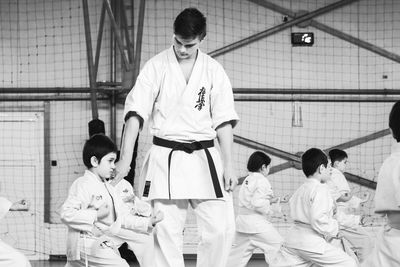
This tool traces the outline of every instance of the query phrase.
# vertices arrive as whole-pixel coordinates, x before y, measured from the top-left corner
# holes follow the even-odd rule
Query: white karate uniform
[[[183,151],[174,151],[171,158],[170,177],[168,175],[168,156],[172,149],[160,146],[153,145],[147,155],[142,167],[140,192],[143,191],[144,181],[150,184],[148,198],[154,200],[154,212],[163,211],[165,217],[156,227],[156,260],[157,266],[168,267],[179,267],[184,266],[182,254],[182,235],[188,204],[192,206],[196,215],[201,238],[197,255],[197,266],[212,267],[224,267],[230,246],[224,241],[233,239],[228,235],[233,235],[234,229],[233,207],[230,201],[222,201],[231,198],[225,194],[224,199],[217,199],[210,174],[209,165],[203,149],[187,153]],[[145,121],[149,120],[149,125],[151,134],[160,138],[178,142],[190,142],[206,140],[214,140],[216,136],[216,128],[225,122],[231,122],[234,127],[239,119],[234,109],[233,93],[230,82],[225,72],[219,63],[199,50],[190,78],[187,84],[172,46],[148,61],[140,73],[134,87],[128,95],[125,104],[124,117],[130,112],[134,112]],[[223,167],[219,152],[214,146],[208,149],[213,159],[218,177],[220,186],[223,191]]]
[[[74,181],[69,191],[68,197],[61,208],[61,220],[68,226],[67,249],[67,257],[68,261],[66,266],[85,266],[86,262],[91,266],[116,266],[127,267],[129,266],[125,260],[121,258],[117,250],[122,241],[115,237],[134,230],[145,234],[148,230],[149,218],[135,216],[131,215],[129,209],[124,205],[116,192],[114,187],[107,182],[102,182],[98,176],[87,170],[83,176]],[[97,210],[87,209],[94,196],[98,202],[99,207],[102,203],[106,203],[110,209],[109,215],[97,222]]]
[[[377,186],[374,200],[375,202],[375,213],[382,214],[391,214],[388,218],[388,224],[383,227],[377,235],[377,238],[375,246],[372,252],[366,261],[361,265],[364,267],[376,267],[380,266],[384,267],[389,266],[400,266],[400,253],[399,249],[400,239],[400,176],[400,143],[395,143],[392,148],[391,155],[385,160],[380,169],[377,181]],[[391,215],[397,217],[397,220],[392,220]]]
[[[238,199],[239,205],[238,214],[236,218],[236,231],[235,240],[229,256],[227,267],[242,267],[246,266],[255,249],[260,248],[264,253],[266,262],[269,263],[281,246],[283,239],[272,223],[267,220],[267,216],[271,214],[270,199],[274,197],[272,188],[267,178],[259,173],[250,173],[241,186]]]
[[[133,251],[141,267],[145,267],[154,266],[154,240],[152,234],[142,233],[135,231],[131,231],[127,230],[129,231],[124,231],[123,235],[119,234],[116,235],[117,238],[120,238],[122,243],[126,242],[128,244],[128,248]],[[151,217],[151,205],[135,197],[135,203],[129,202],[124,202],[125,198],[134,196],[133,187],[127,180],[123,179],[115,186],[116,193],[117,192],[121,199],[128,208],[132,214],[137,214],[136,216]],[[138,210],[136,205],[141,204],[141,207],[148,206],[148,210],[144,211],[142,208],[138,215]]]
[[[0,267],[30,267],[31,265],[25,255],[10,246],[1,240],[0,241]],[[2,219],[7,213],[12,205],[10,201],[3,197],[0,197],[0,219]]]
[[[357,266],[356,262],[343,251],[335,247],[327,241],[333,238],[337,235],[339,228],[338,222],[333,218],[334,206],[334,201],[329,192],[328,186],[312,178],[306,180],[304,184],[297,189],[289,201],[291,218],[295,221],[294,226],[290,229],[285,239],[285,243],[270,266],[310,266],[314,264],[322,266],[354,267]]]
[[[356,253],[360,261],[364,260],[371,250],[373,246],[373,240],[369,233],[360,226],[360,215],[351,214],[354,209],[358,208],[359,204],[361,201],[358,197],[354,196],[347,202],[336,202],[337,210],[336,218],[339,224],[341,233],[349,242],[353,251]],[[351,191],[348,183],[343,173],[339,170],[335,168],[332,168],[332,173],[331,177],[326,184],[327,184],[334,200],[337,201],[342,195]]]

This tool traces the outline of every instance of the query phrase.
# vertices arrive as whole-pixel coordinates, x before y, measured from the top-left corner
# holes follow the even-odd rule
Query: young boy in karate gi
[[[267,178],[270,168],[270,164],[271,160],[269,156],[260,151],[255,151],[249,158],[247,168],[250,173],[245,179],[239,191],[239,207],[236,219],[236,231],[235,240],[229,256],[227,267],[242,267],[246,266],[255,249],[258,248],[264,252],[266,262],[269,264],[283,242],[283,238],[271,223],[267,220],[267,216],[273,213],[271,209],[271,204],[277,202],[278,198],[274,197],[271,185]]]
[[[363,267],[394,266],[400,266],[400,252],[399,248],[400,240],[400,101],[397,101],[393,106],[389,116],[389,127],[395,142],[392,147],[391,155],[384,161],[380,169],[377,181],[377,186],[374,200],[375,202],[375,213],[387,216],[387,224],[380,231],[377,235],[375,247],[370,255],[362,265]]]
[[[111,139],[101,134],[95,134],[85,144],[83,150],[83,161],[88,170],[86,170],[83,176],[74,181],[69,191],[68,197],[62,206],[61,211],[61,219],[68,227],[67,250],[67,262],[66,266],[100,266],[127,267],[129,266],[125,260],[120,257],[117,249],[121,244],[121,240],[115,236],[124,235],[124,231],[134,230],[144,234],[150,232],[155,224],[162,218],[162,214],[152,217],[142,217],[131,214],[130,210],[124,205],[112,186],[107,181],[114,172],[117,147]]]
[[[0,267],[30,267],[31,265],[25,255],[15,249],[1,240],[0,241]],[[8,211],[25,211],[29,210],[29,204],[25,200],[21,200],[14,203],[11,202],[7,199],[3,197],[0,197],[0,220],[6,215]]]
[[[119,238],[122,243],[127,243],[129,249],[133,251],[140,266],[143,267],[154,266],[154,242],[153,235],[146,234],[135,231],[130,231],[126,230],[116,235],[117,240]],[[131,213],[137,216],[146,217],[151,217],[152,211],[151,205],[145,201],[141,200],[135,196],[133,188],[131,184],[127,180],[123,179],[120,182],[114,186],[117,193],[122,201],[127,206]]]
[[[350,242],[351,248],[356,254],[359,260],[362,262],[371,250],[373,244],[372,237],[362,227],[362,220],[360,215],[351,214],[353,210],[359,207],[359,204],[368,200],[368,198],[364,199],[360,199],[352,194],[348,183],[343,173],[346,169],[348,156],[346,152],[339,149],[333,149],[329,151],[332,168],[332,173],[331,177],[327,182],[327,184],[333,197],[336,202],[337,208],[336,218],[338,221],[342,236]]]
[[[294,225],[289,231],[284,244],[271,265],[272,266],[310,266],[314,264],[321,266],[353,267],[357,266],[356,262],[342,250],[329,243],[333,238],[338,238],[339,229],[339,225],[337,221],[334,217],[335,203],[325,182],[330,178],[331,168],[328,164],[328,158],[322,150],[315,148],[311,148],[302,155],[302,168],[307,179],[304,184],[297,189],[289,201],[291,218],[294,220]]]
[[[172,46],[152,58],[145,64],[136,81],[135,85],[126,98],[124,114],[125,129],[121,147],[121,157],[117,165],[117,180],[128,172],[136,138],[145,121],[149,121],[150,132],[153,136],[153,145],[146,156],[141,173],[141,196],[152,200],[154,211],[163,211],[165,218],[156,226],[155,237],[156,267],[184,267],[182,251],[183,241],[183,230],[189,205],[192,207],[196,216],[200,239],[197,254],[197,267],[225,267],[234,234],[234,221],[233,204],[229,193],[237,183],[232,160],[232,148],[233,138],[232,129],[239,120],[234,108],[232,87],[224,70],[218,62],[206,54],[200,51],[199,47],[206,35],[206,19],[200,11],[194,8],[186,8],[175,18],[173,29]],[[215,149],[214,142],[217,137],[220,150]]]

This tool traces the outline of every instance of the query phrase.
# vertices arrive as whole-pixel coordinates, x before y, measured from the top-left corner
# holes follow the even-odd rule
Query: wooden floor
[[[63,267],[66,263],[62,261],[31,261],[32,267]],[[247,267],[265,267],[267,266],[265,261],[261,259],[253,259],[248,263]],[[185,266],[188,267],[195,267],[196,265],[196,261],[194,260],[186,260],[185,262]],[[132,264],[129,266],[134,267],[139,267],[139,265],[137,264]]]

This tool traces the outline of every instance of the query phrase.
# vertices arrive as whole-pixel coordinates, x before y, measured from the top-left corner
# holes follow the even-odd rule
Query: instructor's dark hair
[[[271,158],[266,154],[260,151],[256,151],[250,156],[248,161],[247,168],[249,172],[255,172],[259,171],[264,163],[267,167],[270,164],[271,160]]]
[[[185,39],[193,39],[197,37],[202,41],[206,35],[206,18],[198,9],[194,8],[186,8],[177,16],[174,22],[174,34],[178,35]]]
[[[99,162],[100,162],[103,157],[108,154],[112,152],[117,153],[117,147],[113,141],[108,137],[103,134],[95,134],[88,140],[85,143],[82,154],[84,164],[89,169],[93,167],[91,163],[91,159],[94,155],[95,156]]]

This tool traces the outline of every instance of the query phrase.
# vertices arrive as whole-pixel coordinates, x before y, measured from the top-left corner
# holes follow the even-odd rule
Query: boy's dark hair
[[[393,106],[390,113],[389,118],[389,126],[392,131],[392,134],[394,138],[398,142],[400,142],[400,101],[397,101]]]
[[[249,172],[255,172],[259,171],[263,164],[264,166],[264,163],[267,167],[270,164],[271,160],[271,158],[266,154],[260,151],[256,151],[250,156],[248,161],[247,168]]]
[[[197,37],[202,41],[206,35],[206,18],[198,9],[194,8],[186,8],[177,16],[174,22],[174,34],[181,36],[184,39],[193,39]]]
[[[317,148],[312,148],[303,153],[303,154],[301,158],[302,162],[302,169],[307,178],[308,177],[314,174],[318,169],[321,165],[323,165],[327,168],[328,160],[328,159],[325,153],[321,150]]]
[[[85,143],[82,154],[84,164],[89,169],[93,167],[91,163],[91,159],[94,155],[98,160],[100,162],[103,157],[108,154],[112,152],[116,153],[118,149],[114,142],[108,137],[102,134],[95,134],[88,140]]]
[[[348,156],[346,152],[340,149],[333,149],[329,151],[329,157],[331,161],[331,165],[333,166],[335,161],[341,161],[347,158],[348,158]]]

